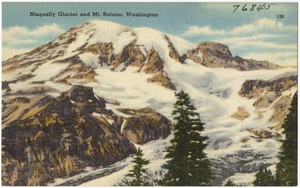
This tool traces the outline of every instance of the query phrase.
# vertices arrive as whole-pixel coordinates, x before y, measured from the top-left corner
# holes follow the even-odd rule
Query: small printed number
[[[278,14],[277,17],[279,19],[283,19],[284,18],[284,14]]]

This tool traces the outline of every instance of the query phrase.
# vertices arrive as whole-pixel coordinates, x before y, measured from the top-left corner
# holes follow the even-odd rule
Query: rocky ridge
[[[244,59],[238,56],[232,56],[232,54],[227,46],[219,43],[211,42],[201,42],[197,47],[197,48],[192,49],[187,52],[187,57],[195,62],[203,65],[207,67],[216,68],[231,68],[236,69],[242,71],[247,71],[265,69],[276,69],[281,68],[280,66],[266,61],[259,61],[251,59]],[[199,51],[201,54],[201,56],[199,56]]]
[[[148,108],[141,109],[137,110],[125,109],[120,109],[118,110],[125,114],[130,115],[130,117],[124,119],[126,120],[121,131],[122,134],[131,141],[135,143],[142,144],[143,144],[149,141],[159,139],[161,138],[164,139],[171,134],[171,128],[172,124],[171,121],[162,115],[156,112],[152,109],[148,107]]]
[[[297,87],[297,76],[289,76],[291,77],[277,78],[279,79],[264,81],[266,80],[246,80],[242,86],[241,90],[240,90],[238,94],[249,99],[255,99],[253,105],[257,110],[257,118],[260,119],[263,117],[264,111],[262,109],[270,107],[270,105],[273,110],[273,114],[269,118],[269,122],[274,122],[274,125],[265,129],[249,129],[248,131],[253,134],[255,138],[264,139],[271,138],[275,138],[277,139],[282,137],[276,130],[280,130],[286,116],[289,112],[289,110],[291,103],[292,95],[283,95],[284,92],[289,91],[293,87]]]
[[[280,124],[282,124],[284,117],[288,114],[288,110],[290,106],[290,103],[292,96],[283,95],[284,92],[289,90],[293,87],[297,87],[297,76],[292,76],[288,77],[285,77],[267,81],[263,80],[246,80],[242,86],[238,94],[249,99],[255,99],[253,105],[257,110],[270,107],[272,105],[274,112],[272,116],[270,117],[269,121],[279,122],[275,127],[280,130]],[[258,119],[263,114],[258,113]]]
[[[76,86],[56,98],[45,98],[39,101],[23,118],[8,125],[2,130],[2,155],[3,159],[2,168],[3,185],[45,185],[50,182],[59,177],[64,178],[80,173],[87,167],[92,167],[107,166],[123,159],[134,153],[136,150],[134,146],[129,140],[140,144],[139,140],[132,140],[126,131],[121,133],[120,128],[124,118],[116,115],[113,111],[106,109],[106,100],[94,94],[92,88],[80,86]],[[157,138],[159,132],[165,129],[161,136],[166,138],[170,133],[171,122],[167,119],[150,108],[142,110],[144,115],[134,115],[134,121],[143,122],[142,127],[138,126],[139,134],[143,135],[142,144]],[[11,102],[27,103],[30,99],[17,97]],[[124,130],[134,129],[135,124],[126,123]],[[169,124],[161,125],[160,122],[166,122]],[[131,121],[130,117],[127,122]],[[157,116],[162,119],[157,119]]]
[[[164,69],[165,65],[165,58],[161,50],[154,45],[146,47],[144,43],[139,40],[141,31],[117,25],[112,25],[112,27],[116,27],[115,36],[108,36],[108,38],[114,38],[115,40],[126,41],[117,45],[105,38],[96,40],[99,34],[104,27],[97,22],[89,22],[77,26],[73,28],[61,35],[56,39],[29,52],[12,58],[3,62],[3,73],[12,73],[11,78],[3,80],[7,82],[23,82],[36,76],[35,72],[39,67],[47,62],[55,65],[62,64],[68,64],[49,80],[70,85],[70,81],[81,79],[89,81],[97,81],[93,78],[96,76],[94,69],[100,66],[107,66],[113,71],[125,71],[128,66],[138,67],[137,72],[141,72],[154,75],[147,81],[157,83],[167,88],[174,90],[175,86]],[[167,49],[166,54],[169,58],[179,63],[184,63],[188,59],[201,64],[207,67],[216,68],[230,68],[242,71],[247,71],[263,69],[277,69],[282,67],[265,61],[248,60],[237,56],[233,57],[228,47],[222,44],[210,42],[202,42],[195,48],[190,44],[191,47],[184,52],[180,52],[173,45],[175,37],[154,31],[145,29],[145,32],[154,32],[156,37],[161,37],[161,43],[165,43]],[[26,74],[15,70],[25,69]],[[118,45],[124,45],[121,49]],[[98,32],[99,27],[101,28]]]

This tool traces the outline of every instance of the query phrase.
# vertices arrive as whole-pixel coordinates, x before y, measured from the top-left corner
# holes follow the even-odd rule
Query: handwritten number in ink
[[[255,4],[253,4],[251,9],[250,10],[250,11],[254,11],[255,6],[257,5]]]
[[[242,9],[242,11],[247,11],[247,7],[246,9],[247,4],[245,4]]]
[[[237,4],[233,5],[234,10],[232,11],[235,12],[239,9],[240,5],[242,7],[241,10],[242,11],[252,11],[252,12],[256,10],[258,12],[265,10],[269,10],[270,9],[272,5],[277,5],[274,3],[264,3],[259,5],[255,4],[249,4],[251,5],[245,4]],[[247,8],[248,7],[250,8]]]
[[[257,9],[258,13],[259,12],[263,9],[264,3],[263,5],[259,5]]]
[[[266,10],[270,9],[271,5],[277,5],[274,3],[270,3],[270,5],[269,3],[267,7],[265,7]]]
[[[236,7],[233,12],[234,12],[238,9],[240,5],[233,5],[233,7]]]

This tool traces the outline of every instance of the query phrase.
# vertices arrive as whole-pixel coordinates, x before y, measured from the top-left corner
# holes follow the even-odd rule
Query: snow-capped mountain
[[[2,63],[2,91],[3,95],[2,128],[3,132],[2,140],[10,136],[3,134],[15,126],[25,126],[24,121],[34,117],[41,117],[40,113],[49,110],[48,106],[42,106],[54,98],[59,102],[64,93],[74,90],[74,86],[79,86],[93,88],[94,95],[107,101],[105,108],[117,116],[124,117],[128,123],[130,119],[129,115],[136,115],[135,109],[143,109],[149,117],[162,118],[157,122],[167,122],[166,118],[172,119],[171,113],[175,98],[174,94],[175,90],[183,89],[189,93],[203,120],[206,124],[204,134],[209,137],[209,144],[206,152],[212,162],[215,174],[214,185],[219,185],[227,178],[237,173],[253,173],[262,165],[269,166],[277,162],[276,156],[280,145],[278,141],[282,136],[280,126],[288,110],[292,96],[297,91],[297,69],[289,67],[282,67],[269,62],[244,59],[240,57],[232,55],[228,47],[222,44],[207,42],[194,44],[183,39],[148,28],[131,28],[107,21],[93,21],[76,26],[54,40],[27,53],[12,58]],[[143,146],[152,162],[149,166],[153,172],[160,170],[159,164],[163,163],[163,148],[153,151],[151,144],[155,145],[160,141],[153,141]],[[106,126],[118,124],[120,134],[132,141],[123,131],[124,124],[105,116],[105,113],[92,111],[90,115],[96,117],[103,116],[107,121]],[[37,183],[36,185],[49,183],[59,177],[64,178],[76,175],[71,173],[66,175],[60,174]],[[22,164],[16,157],[4,157],[8,159],[5,165]],[[41,165],[40,171],[51,174],[47,166],[42,160],[34,165]],[[10,180],[5,184],[12,184],[17,181]],[[168,145],[166,140],[161,140],[164,146]],[[111,172],[110,176],[123,174]],[[83,173],[84,169],[79,169],[76,173]],[[85,164],[77,168],[86,168]],[[25,169],[15,169],[18,172]],[[115,184],[118,180],[109,182]],[[8,155],[10,150],[6,148]]]

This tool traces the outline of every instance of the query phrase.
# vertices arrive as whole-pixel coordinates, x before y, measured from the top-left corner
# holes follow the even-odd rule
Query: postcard
[[[297,186],[297,141],[298,37],[298,3],[268,2],[211,2],[49,2],[2,2],[2,186],[9,186],[291,186]]]

